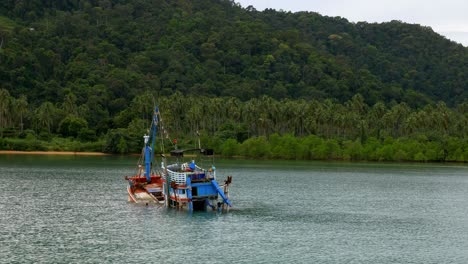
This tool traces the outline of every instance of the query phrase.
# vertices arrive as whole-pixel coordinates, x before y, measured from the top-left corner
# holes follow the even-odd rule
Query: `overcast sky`
[[[468,0],[447,0],[443,1],[437,0],[234,0],[244,7],[251,5],[261,12],[266,8],[281,9],[287,11],[313,11],[328,16],[340,16],[345,18],[352,22],[364,21],[371,22],[384,22],[394,20],[399,20],[409,23],[415,23],[430,27],[440,34],[445,36],[450,39],[468,46]]]

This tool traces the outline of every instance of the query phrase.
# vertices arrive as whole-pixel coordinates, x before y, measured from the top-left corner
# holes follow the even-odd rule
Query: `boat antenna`
[[[168,137],[167,136],[167,132],[164,127],[163,120],[160,111],[157,112],[159,113],[157,113],[160,126],[160,130],[161,142],[160,146],[161,152],[161,154],[164,154],[164,136]]]
[[[152,152],[151,153],[151,163],[154,159],[154,150],[157,133],[157,128],[159,120],[158,121],[159,115],[159,109],[156,105],[154,112],[153,113],[152,123],[151,127],[152,127],[151,131],[152,135],[151,136],[152,140],[151,145]]]

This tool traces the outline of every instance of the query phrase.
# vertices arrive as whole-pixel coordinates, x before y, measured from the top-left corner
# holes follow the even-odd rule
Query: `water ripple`
[[[155,206],[139,206],[126,202],[124,175],[128,174],[133,161],[120,158],[102,158],[98,160],[86,158],[6,158],[0,156],[0,263],[182,263],[367,263],[468,263],[468,192],[468,177],[466,167],[421,165],[395,166],[386,165],[381,167],[365,164],[340,165],[322,163],[302,164],[282,162],[280,166],[265,163],[253,164],[237,170],[236,163],[225,162],[220,168],[235,176],[231,193],[235,206],[229,214],[205,213],[188,214]]]

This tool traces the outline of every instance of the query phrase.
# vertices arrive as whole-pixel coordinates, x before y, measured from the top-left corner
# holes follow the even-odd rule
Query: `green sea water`
[[[468,263],[468,165],[423,164],[346,163],[224,160],[215,163],[219,180],[224,179],[224,175],[233,175],[233,182],[230,194],[234,207],[228,214],[198,213],[189,214],[153,206],[139,206],[127,202],[125,175],[134,173],[136,157],[17,156],[0,155],[0,263],[426,263]]]

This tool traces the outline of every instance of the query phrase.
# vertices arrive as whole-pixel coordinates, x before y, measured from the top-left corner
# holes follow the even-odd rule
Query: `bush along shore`
[[[349,140],[327,139],[312,135],[304,137],[296,137],[290,134],[281,135],[273,134],[268,137],[264,136],[252,137],[240,142],[232,138],[222,140],[217,137],[211,138],[203,137],[202,142],[209,147],[214,148],[217,155],[228,158],[233,157],[240,157],[252,159],[318,160],[342,160],[365,161],[406,161],[429,162],[468,162],[468,140],[451,137],[436,140],[430,139],[422,135],[418,137],[410,138],[403,137],[395,139],[389,136],[382,140],[372,137],[365,139]],[[120,137],[116,146],[112,146],[114,140],[89,142],[82,142],[68,138],[54,138],[48,141],[37,139],[30,136],[26,138],[0,138],[0,149],[4,150],[3,154],[12,153],[7,151],[24,151],[24,153],[41,151],[48,152],[67,152],[73,154],[77,152],[90,153],[128,154],[135,153],[138,148],[127,143],[125,137]],[[178,148],[191,148],[196,144],[195,140],[182,139]],[[167,143],[166,150],[172,147]]]

